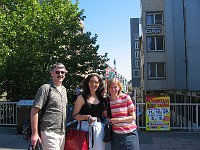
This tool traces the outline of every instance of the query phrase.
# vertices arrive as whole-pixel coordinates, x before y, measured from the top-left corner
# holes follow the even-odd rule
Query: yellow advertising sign
[[[151,96],[147,96],[146,99],[146,130],[149,131],[169,131],[170,129],[170,97],[165,97]]]

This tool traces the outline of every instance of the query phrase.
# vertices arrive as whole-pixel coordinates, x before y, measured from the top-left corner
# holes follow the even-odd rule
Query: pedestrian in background
[[[67,72],[66,68],[65,67],[62,63],[56,63],[51,67],[50,74],[52,79],[51,80],[49,84],[45,84],[40,87],[37,92],[35,97],[31,111],[31,125],[32,129],[31,142],[34,150],[37,141],[41,142],[43,150],[63,150],[64,148],[65,141],[66,121],[66,108],[68,100],[67,99],[67,94],[66,89],[62,84],[63,81]],[[44,104],[47,101],[47,103],[43,117],[40,123],[40,130],[41,138],[38,133],[39,129],[38,130],[39,115],[41,110],[44,109]],[[48,102],[47,100],[47,96],[48,98]]]
[[[136,123],[136,108],[132,101],[130,96],[126,94],[122,93],[122,85],[120,81],[118,79],[114,78],[115,79],[110,79],[108,83],[109,97],[110,106],[111,110],[112,118],[108,121],[112,123],[113,131],[111,142],[111,150],[118,150],[116,149],[125,150],[139,150],[139,140]]]
[[[89,149],[92,150],[104,150],[105,148],[105,143],[103,142],[104,130],[102,122],[103,120],[103,113],[104,109],[103,100],[103,91],[104,93],[103,83],[101,78],[98,74],[94,73],[92,73],[87,76],[83,82],[83,92],[78,97],[75,103],[73,115],[76,120],[81,121],[81,129],[84,130],[88,130],[89,128]]]

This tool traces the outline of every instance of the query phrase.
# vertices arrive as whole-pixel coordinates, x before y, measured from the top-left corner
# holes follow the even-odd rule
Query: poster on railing
[[[166,97],[151,96],[147,96],[146,99],[146,130],[149,131],[169,131],[170,129],[170,97],[166,96]]]

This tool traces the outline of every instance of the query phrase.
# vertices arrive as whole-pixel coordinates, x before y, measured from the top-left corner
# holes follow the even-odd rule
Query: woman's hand
[[[94,117],[89,116],[88,119],[88,123],[91,124],[91,123],[96,121],[97,119],[98,118]]]
[[[119,122],[119,118],[113,118],[109,119],[109,123],[110,122],[113,124],[115,124]]]

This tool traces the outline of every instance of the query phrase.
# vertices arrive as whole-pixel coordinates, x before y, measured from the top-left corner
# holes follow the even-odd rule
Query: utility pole
[[[114,63],[115,76],[116,79],[117,77],[117,70],[116,65],[116,61],[115,58],[113,63]]]

